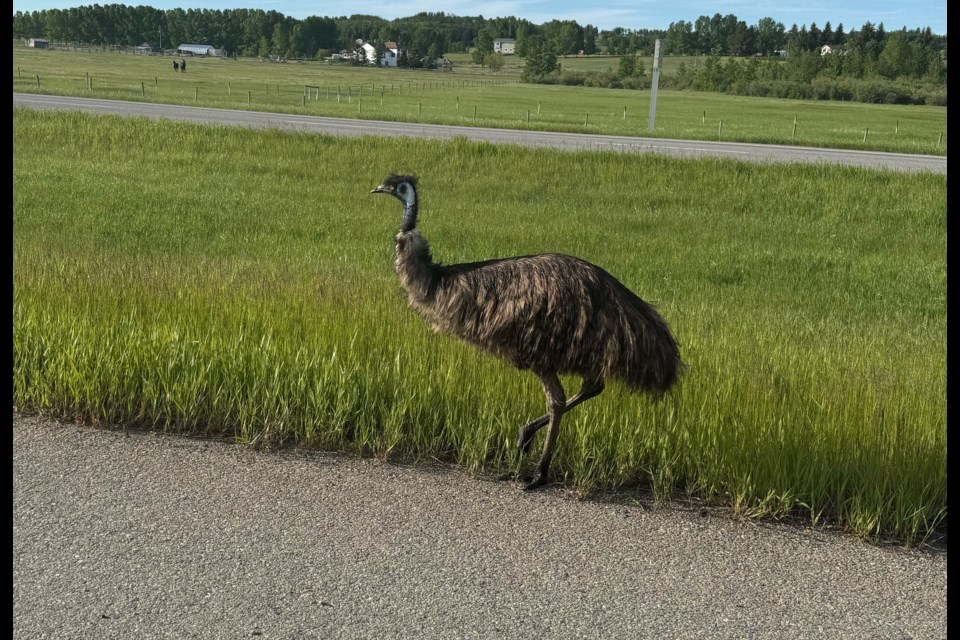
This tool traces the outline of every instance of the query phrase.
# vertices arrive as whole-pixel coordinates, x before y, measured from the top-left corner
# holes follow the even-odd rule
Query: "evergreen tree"
[[[833,45],[837,44],[834,39],[834,35],[830,21],[827,21],[821,33],[821,44]]]

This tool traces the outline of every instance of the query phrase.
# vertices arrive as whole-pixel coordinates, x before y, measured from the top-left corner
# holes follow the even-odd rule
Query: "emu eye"
[[[398,192],[403,195],[405,195],[407,190],[407,185],[406,183],[402,183],[398,188]]]

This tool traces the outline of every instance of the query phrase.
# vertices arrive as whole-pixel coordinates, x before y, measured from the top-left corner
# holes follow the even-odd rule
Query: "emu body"
[[[538,375],[547,397],[547,414],[519,428],[517,454],[526,453],[538,429],[549,424],[536,478],[524,487],[531,490],[548,482],[548,473],[563,413],[601,392],[607,379],[618,379],[634,390],[661,394],[673,387],[682,366],[677,345],[666,323],[654,309],[605,270],[579,258],[561,254],[543,254],[450,265],[435,263],[426,240],[415,226],[419,209],[416,177],[392,175],[371,192],[392,194],[404,204],[403,220],[396,241],[396,272],[411,304],[436,330],[446,332]],[[577,374],[584,380],[580,392],[568,401],[558,375]]]

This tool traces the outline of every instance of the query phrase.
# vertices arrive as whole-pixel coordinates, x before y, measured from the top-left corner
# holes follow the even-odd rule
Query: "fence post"
[[[141,82],[141,97],[144,97],[145,95],[145,91],[144,84],[145,83]]]
[[[869,129],[867,127],[864,132],[864,134],[862,142],[865,143],[867,139]]]
[[[723,123],[722,118],[719,122],[718,133],[718,139],[720,138],[722,131],[722,125]]]
[[[795,138],[795,135],[797,127],[797,117],[795,114],[793,125],[792,134],[791,138]]]

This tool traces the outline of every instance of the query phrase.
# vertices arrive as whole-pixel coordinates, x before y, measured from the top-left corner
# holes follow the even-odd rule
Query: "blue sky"
[[[947,2],[943,0],[937,2],[894,0],[855,0],[844,2],[827,2],[823,0],[789,0],[773,3],[760,3],[729,0],[722,2],[682,0],[608,0],[596,6],[581,0],[500,0],[478,3],[472,0],[410,0],[406,2],[385,2],[381,0],[355,0],[345,3],[318,3],[307,0],[200,0],[195,2],[180,0],[129,0],[125,2],[108,0],[13,0],[13,12],[109,4],[145,5],[160,9],[184,8],[231,9],[245,8],[273,10],[300,20],[312,15],[334,17],[343,15],[368,14],[390,19],[413,15],[422,11],[439,12],[463,16],[481,15],[485,17],[513,16],[541,24],[552,19],[573,19],[582,25],[591,24],[601,29],[620,27],[635,29],[666,29],[670,23],[682,20],[694,23],[700,15],[733,14],[751,26],[764,17],[770,17],[790,28],[795,22],[798,26],[816,23],[821,29],[828,20],[834,28],[842,22],[846,31],[859,28],[864,22],[883,23],[887,31],[930,27],[935,34],[947,34]]]

